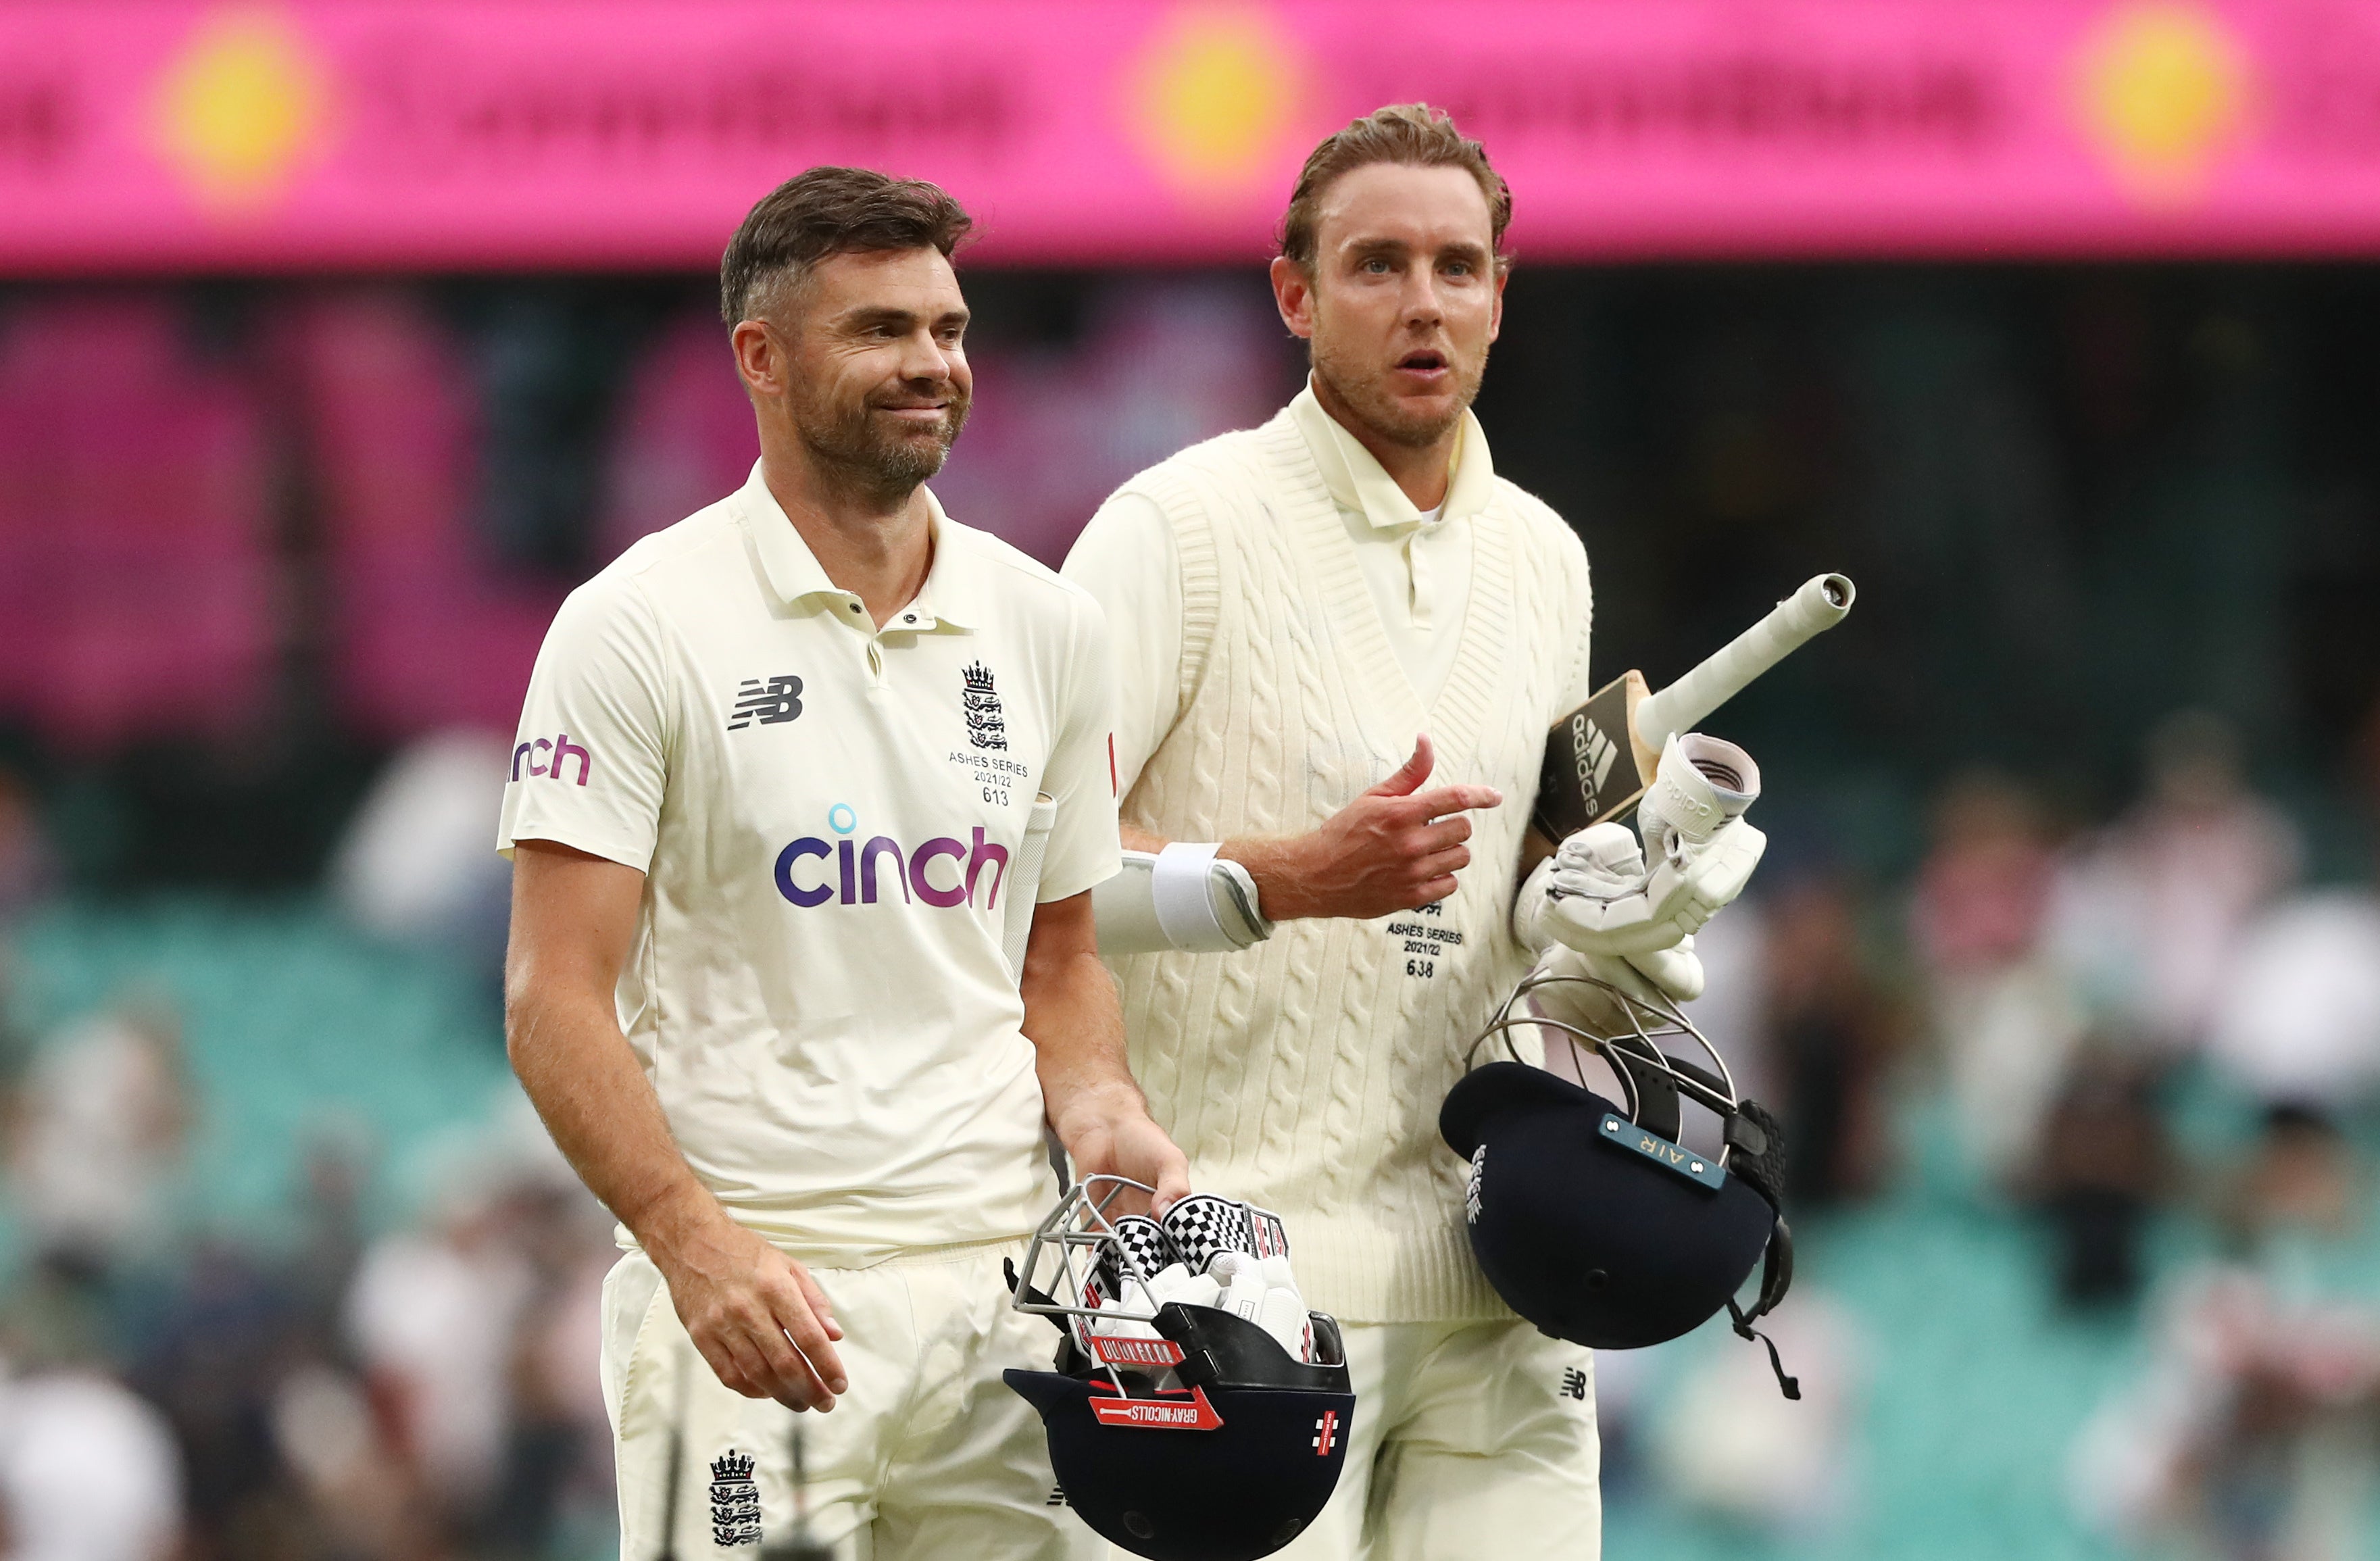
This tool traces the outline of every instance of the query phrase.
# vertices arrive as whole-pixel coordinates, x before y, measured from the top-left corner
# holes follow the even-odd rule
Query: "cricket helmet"
[[[1337,1485],[1354,1404],[1337,1324],[1325,1313],[1307,1313],[1310,1360],[1299,1360],[1258,1325],[1213,1305],[1134,1303],[1176,1248],[1172,1233],[1144,1216],[1110,1215],[1111,1207],[1126,1190],[1154,1191],[1123,1178],[1094,1176],[1071,1189],[1031,1238],[1022,1275],[1008,1271],[1015,1309],[1048,1315],[1062,1335],[1052,1371],[1006,1370],[1003,1380],[1042,1416],[1053,1471],[1066,1502],[1105,1540],[1151,1561],[1254,1561],[1288,1544],[1318,1515]],[[1258,1243],[1281,1239],[1278,1216],[1202,1194],[1179,1247],[1218,1238],[1246,1214],[1248,1237]]]
[[[1784,1161],[1781,1130],[1763,1107],[1738,1093],[1723,1058],[1681,1010],[1652,988],[1632,993],[1593,976],[1539,973],[1522,982],[1471,1047],[1470,1069],[1450,1094],[1439,1115],[1442,1138],[1470,1163],[1464,1204],[1469,1241],[1485,1275],[1508,1305],[1548,1335],[1598,1349],[1640,1349],[1684,1335],[1725,1308],[1742,1337],[1765,1339],[1751,1325],[1780,1302],[1791,1280],[1791,1236],[1780,1210]],[[1512,1032],[1526,1024],[1563,1033],[1607,1059],[1626,1098],[1624,1108],[1572,1079],[1523,1061]],[[1600,987],[1611,1021],[1589,1026],[1539,1015],[1522,1005],[1530,993],[1559,982]],[[1718,1118],[1720,1146],[1710,1154],[1682,1144],[1682,1098]],[[1733,1299],[1747,1277],[1766,1261],[1758,1299],[1747,1311]],[[1769,1344],[1770,1359],[1787,1398],[1800,1396]],[[1664,1049],[1681,1042],[1706,1057],[1709,1066]],[[1480,1064],[1491,1045],[1507,1055]]]

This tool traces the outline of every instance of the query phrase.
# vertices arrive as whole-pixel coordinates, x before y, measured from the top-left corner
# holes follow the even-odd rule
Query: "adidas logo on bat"
[[[1618,748],[1606,733],[1589,722],[1582,712],[1572,719],[1572,730],[1577,778],[1583,789],[1591,794],[1598,793],[1606,782],[1618,755]]]

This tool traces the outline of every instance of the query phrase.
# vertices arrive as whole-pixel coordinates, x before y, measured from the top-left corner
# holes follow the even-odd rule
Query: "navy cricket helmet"
[[[1127,1216],[1110,1219],[1107,1207],[1126,1189],[1154,1190],[1125,1179],[1101,1176],[1073,1187],[1031,1239],[1022,1275],[1008,1271],[1015,1308],[1050,1316],[1062,1335],[1052,1371],[1007,1370],[1002,1379],[1038,1411],[1044,1422],[1051,1465],[1065,1501],[1102,1538],[1149,1561],[1255,1561],[1288,1544],[1318,1515],[1336,1487],[1355,1403],[1335,1319],[1307,1313],[1311,1360],[1300,1361],[1257,1324],[1218,1307],[1173,1302],[1135,1309],[1125,1295],[1146,1297],[1151,1260],[1144,1237],[1155,1223]]]
[[[1470,1162],[1465,1207],[1469,1241],[1487,1278],[1512,1310],[1550,1336],[1598,1349],[1637,1349],[1683,1336],[1725,1307],[1739,1336],[1768,1342],[1751,1325],[1780,1302],[1791,1280],[1791,1232],[1779,1210],[1784,1168],[1782,1132],[1765,1108],[1738,1094],[1723,1058],[1678,1007],[1655,993],[1634,994],[1590,975],[1535,974],[1514,989],[1471,1048],[1471,1068],[1446,1098],[1439,1119],[1443,1140]],[[1511,1032],[1525,1024],[1560,1032],[1603,1056],[1626,1098],[1623,1107],[1575,1081],[1522,1060]],[[1612,1022],[1590,1027],[1535,1013],[1521,1005],[1532,992],[1563,982],[1600,988]],[[1682,1144],[1682,1098],[1718,1119],[1719,1148],[1706,1154]],[[1734,1294],[1765,1260],[1759,1298],[1746,1310]],[[1801,1396],[1769,1345],[1771,1361],[1787,1398]],[[1709,1066],[1664,1049],[1682,1039],[1706,1056]],[[1480,1051],[1494,1042],[1507,1058],[1478,1064]]]

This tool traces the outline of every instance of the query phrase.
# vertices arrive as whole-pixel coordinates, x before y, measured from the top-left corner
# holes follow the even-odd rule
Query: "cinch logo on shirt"
[[[979,884],[985,889],[984,907],[996,909],[1009,860],[1007,848],[989,840],[981,827],[972,829],[972,844],[952,837],[933,837],[910,849],[892,838],[880,835],[856,844],[856,815],[848,805],[837,804],[829,810],[828,821],[836,841],[808,835],[791,841],[774,860],[774,879],[780,894],[795,906],[814,907],[832,900],[844,905],[879,902],[880,887],[888,899],[895,889],[905,903],[917,901],[941,909],[974,904]]]
[[[584,788],[591,771],[591,755],[587,747],[572,744],[565,732],[552,740],[542,738],[520,744],[514,751],[510,779],[514,781],[522,780],[525,759],[527,773],[531,776],[562,779],[565,760],[575,758],[577,762],[576,783]]]

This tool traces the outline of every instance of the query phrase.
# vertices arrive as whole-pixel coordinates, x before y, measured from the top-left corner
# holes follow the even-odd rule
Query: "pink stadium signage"
[[[2380,7],[2344,0],[1507,0],[1133,4],[1121,0],[907,0],[897,6],[735,0],[337,0],[205,4],[183,0],[14,0],[0,10],[0,268],[16,274],[191,269],[708,266],[752,199],[812,162],[857,162],[941,180],[985,220],[980,259],[1011,262],[1237,260],[1259,254],[1302,151],[1318,133],[1380,102],[1441,102],[1486,140],[1518,193],[1515,243],[1533,259],[1786,255],[2369,254],[2380,248]]]

